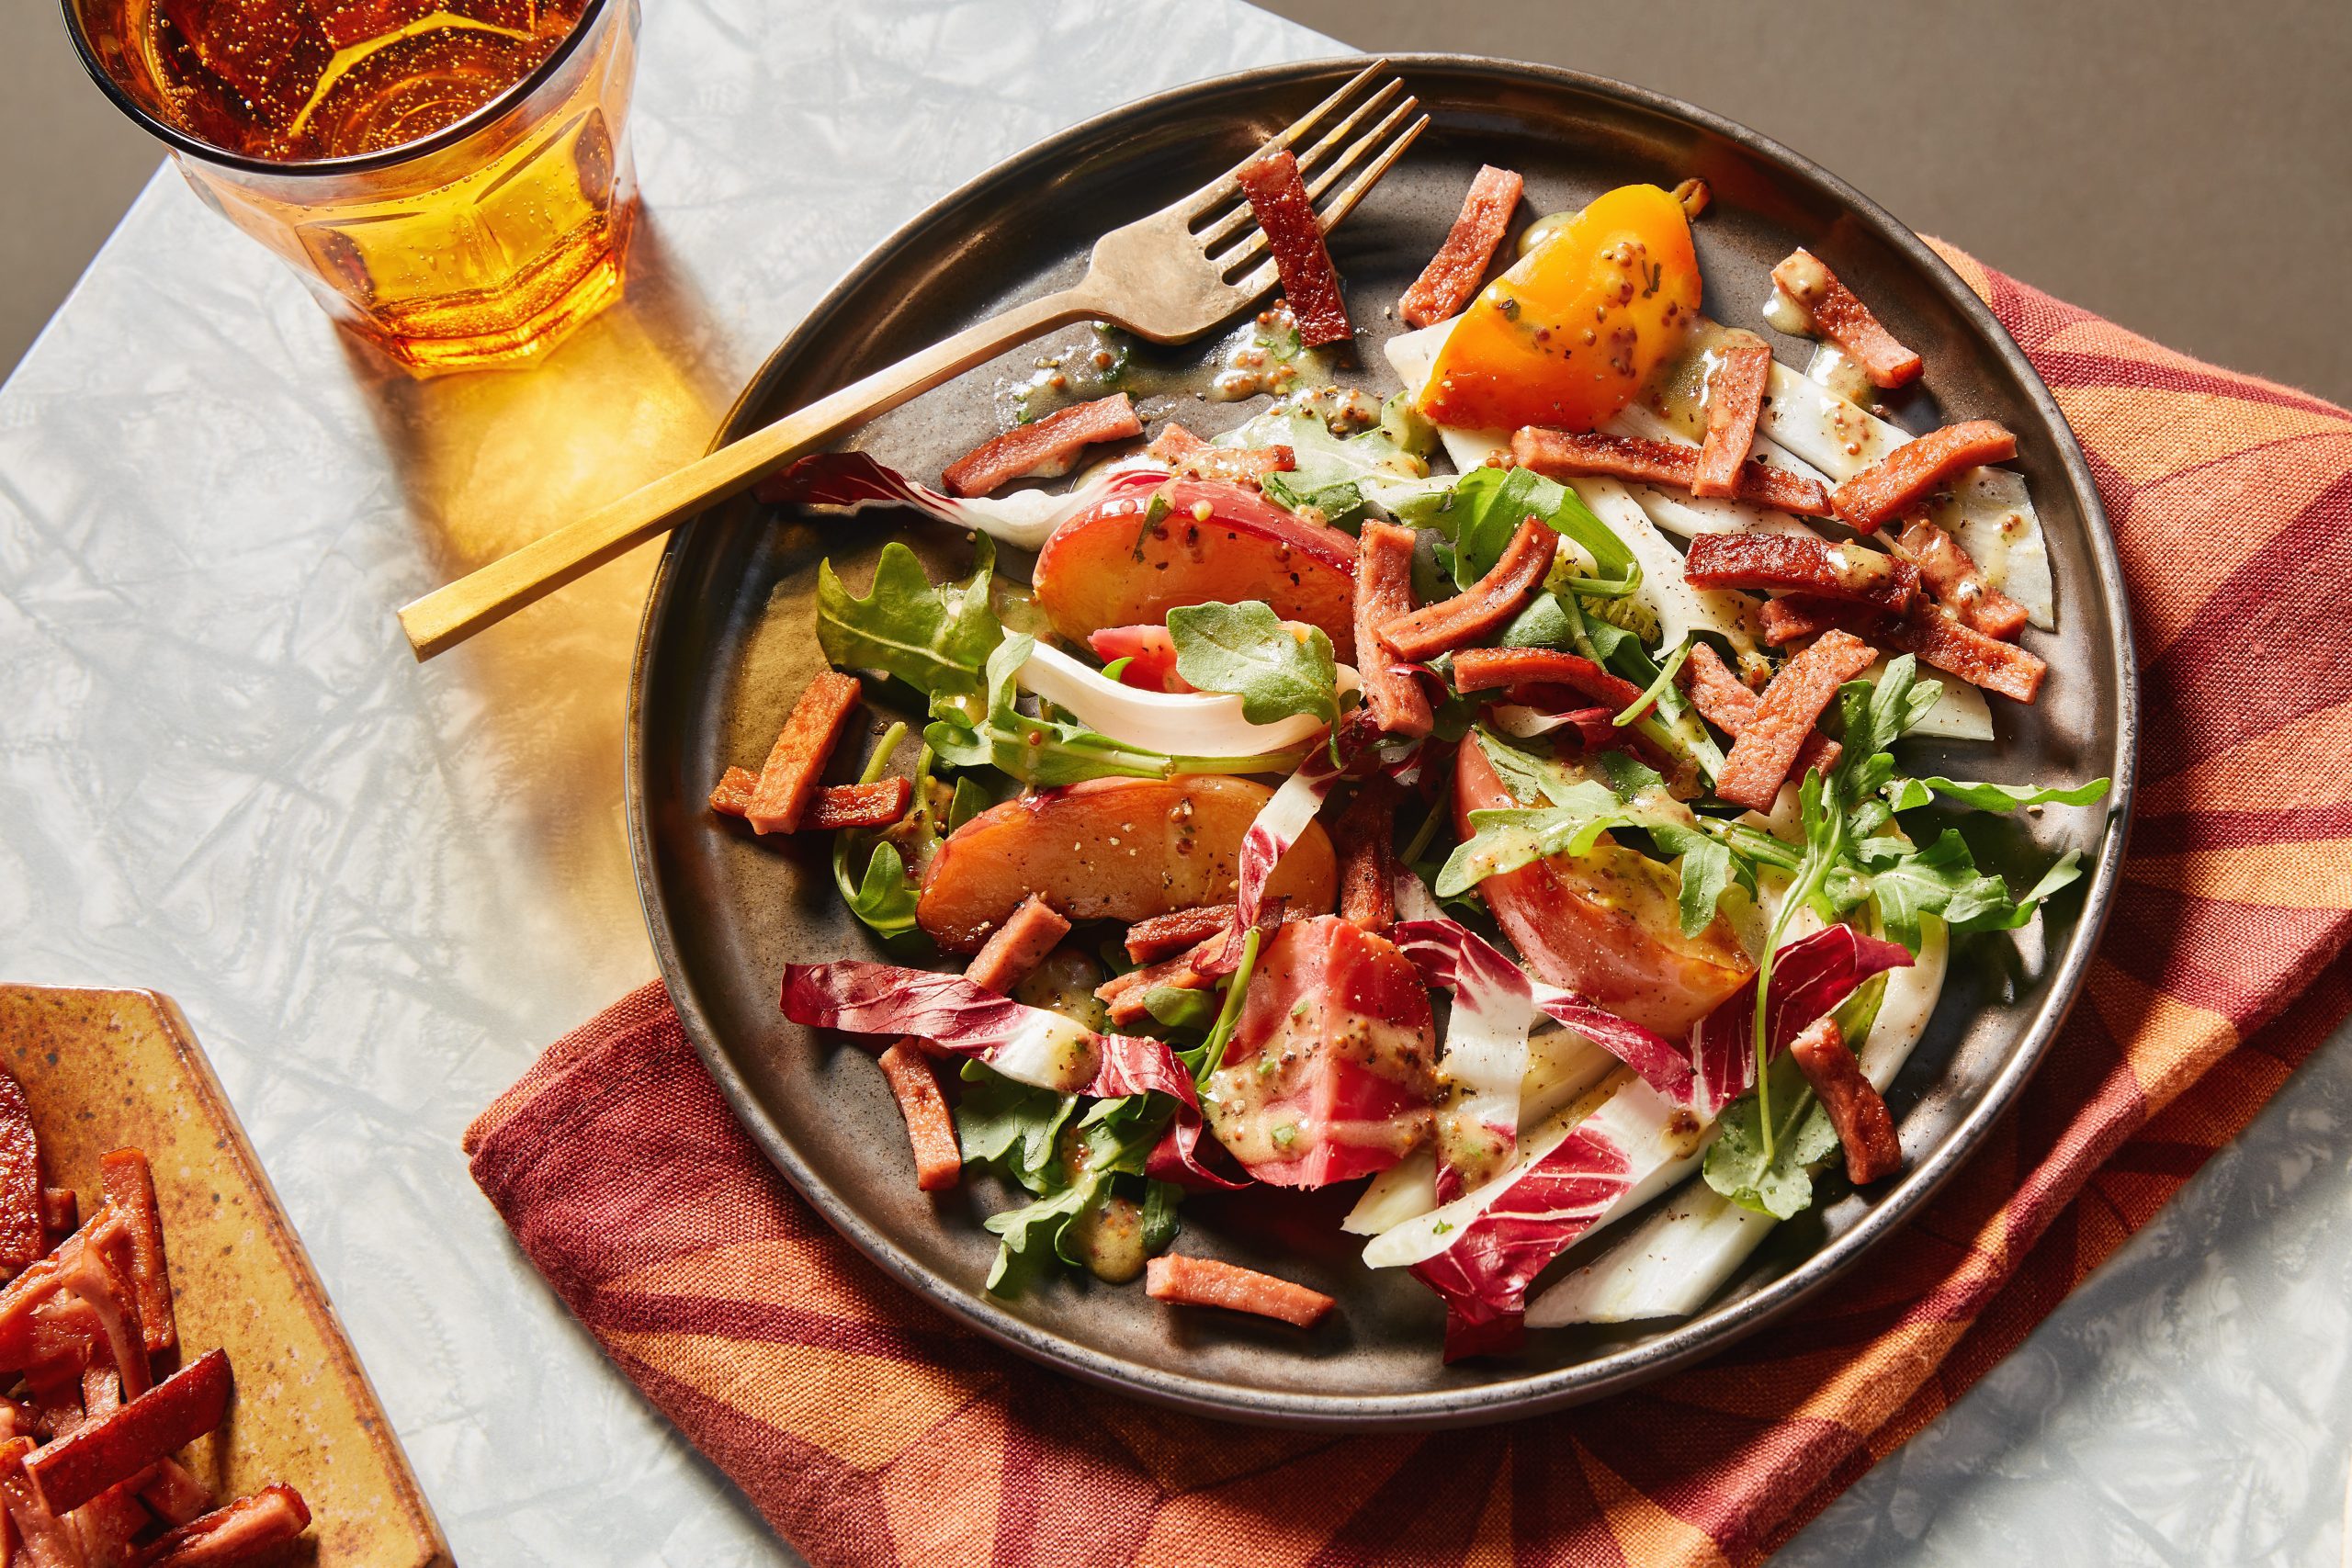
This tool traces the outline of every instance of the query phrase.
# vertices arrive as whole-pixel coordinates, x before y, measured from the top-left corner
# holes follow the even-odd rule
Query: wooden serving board
[[[437,1568],[451,1562],[447,1546],[324,1290],[185,1018],[170,998],[153,992],[0,985],[0,1060],[24,1083],[51,1184],[75,1188],[85,1217],[98,1203],[99,1156],[127,1145],[148,1153],[164,1224],[184,1361],[215,1347],[228,1351],[238,1391],[221,1431],[194,1445],[184,1458],[223,1502],[279,1480],[298,1488],[313,1513],[311,1530],[286,1560],[334,1568]]]

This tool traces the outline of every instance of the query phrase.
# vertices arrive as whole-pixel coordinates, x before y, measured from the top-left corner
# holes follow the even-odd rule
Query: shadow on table
[[[657,212],[640,209],[622,298],[535,367],[414,380],[359,340],[341,334],[354,378],[368,399],[435,581],[452,580],[701,455],[734,390],[718,380],[713,315],[666,245]],[[482,716],[464,732],[484,748],[450,762],[513,782],[497,794],[548,876],[583,924],[641,951],[642,931],[618,813],[626,689],[639,616],[661,545],[653,541],[489,630],[437,662],[473,689]]]

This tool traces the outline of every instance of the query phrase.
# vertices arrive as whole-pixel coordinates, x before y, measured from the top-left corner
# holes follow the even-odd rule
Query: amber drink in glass
[[[63,0],[69,23],[91,73],[124,109],[170,144],[187,180],[210,206],[290,263],[332,315],[416,374],[529,362],[618,294],[635,196],[625,124],[637,53],[638,0]]]

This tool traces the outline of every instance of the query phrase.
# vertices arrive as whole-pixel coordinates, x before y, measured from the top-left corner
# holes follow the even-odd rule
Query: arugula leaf
[[[1714,918],[1722,897],[1736,876],[1753,890],[1753,874],[1736,866],[1730,847],[1700,829],[1675,824],[1654,823],[1645,825],[1661,849],[1678,857],[1680,884],[1678,905],[1682,935],[1694,938],[1703,932]]]
[[[1752,1088],[1724,1111],[1717,1138],[1709,1148],[1702,1168],[1707,1185],[1736,1204],[1781,1219],[1791,1218],[1811,1205],[1814,1186],[1808,1168],[1828,1157],[1839,1145],[1834,1123],[1814,1096],[1794,1061],[1784,1055],[1771,1065],[1768,1096]],[[1777,1103],[1777,1117],[1768,1134],[1764,1121],[1766,1104]]]
[[[1922,721],[1940,698],[1943,684],[1936,680],[1918,681],[1915,656],[1905,654],[1892,661],[1877,682],[1860,679],[1845,684],[1839,692],[1841,756],[1835,776],[1845,800],[1852,804],[1870,791],[1853,788],[1855,774],[1887,750],[1894,741]]]
[[[1032,1203],[989,1215],[982,1222],[985,1229],[1000,1237],[1000,1250],[983,1284],[990,1293],[1012,1295],[1020,1293],[1065,1257],[1060,1244],[1072,1221],[1101,1200],[1104,1180],[1090,1172],[1062,1190],[1041,1197]]]
[[[1240,695],[1245,718],[1254,724],[1270,724],[1293,716],[1310,715],[1330,725],[1339,719],[1336,660],[1329,637],[1319,628],[1311,628],[1303,641],[1261,601],[1235,604],[1214,603],[1170,610],[1166,623],[1176,649],[1178,673],[1198,690]]]
[[[895,839],[920,843],[933,833],[927,788],[931,758],[927,750],[919,759],[913,781],[915,808],[902,823],[881,832],[845,829],[836,833],[831,849],[831,869],[840,896],[856,917],[888,942],[914,931],[917,884]],[[907,731],[904,723],[894,723],[879,739],[860,774],[860,783],[874,783],[886,771],[890,757]],[[862,872],[854,876],[850,868],[859,850],[871,846]]]
[[[967,1086],[954,1113],[961,1153],[967,1162],[987,1167],[1034,1192],[1046,1193],[1059,1184],[1057,1148],[1061,1135],[1076,1107],[1077,1098],[1015,1082],[977,1061],[966,1061],[959,1075]]]
[[[1212,1028],[1220,1010],[1220,1002],[1214,992],[1190,987],[1158,986],[1146,992],[1143,1004],[1154,1021],[1167,1030],[1205,1032]]]
[[[1578,651],[1569,614],[1559,597],[1547,592],[1538,592],[1506,627],[1500,638],[1500,646],[1513,648],[1535,648],[1566,651]]]
[[[1063,1246],[1071,1223],[1114,1196],[1115,1178],[1141,1176],[1150,1149],[1158,1142],[1173,1111],[1175,1103],[1165,1096],[1147,1094],[1097,1101],[1059,1141],[1071,1145],[1069,1186],[1046,1193],[1032,1203],[989,1216],[983,1227],[1001,1237],[1000,1250],[986,1284],[991,1292],[1009,1293],[1019,1290],[1055,1260],[1075,1264],[1083,1261]]]
[[[1394,393],[1383,403],[1379,427],[1394,448],[1412,456],[1426,459],[1437,450],[1440,440],[1437,426],[1419,412],[1414,392],[1408,389]]]
[[[1935,793],[1950,796],[1978,809],[2007,813],[2022,807],[2040,805],[2086,806],[2097,802],[2108,794],[2111,782],[2104,776],[2077,786],[2037,786],[1956,781],[1938,776],[1891,780],[1885,790],[1891,809],[1900,812],[1928,804]]]
[[[991,805],[988,793],[974,780],[968,777],[958,777],[952,791],[944,827],[951,833]]]
[[[1856,846],[1856,854],[1888,933],[1916,954],[1922,942],[1918,917],[1924,912],[1939,916],[1957,932],[2018,929],[2030,920],[2042,899],[2080,877],[2080,852],[2069,850],[2024,896],[2013,897],[2000,876],[1978,871],[1968,845],[1956,829],[1948,829],[1924,851],[1908,852],[1899,840],[1872,839]]]
[[[896,845],[886,840],[876,843],[854,887],[846,878],[846,833],[836,845],[836,880],[845,902],[858,919],[887,940],[903,936],[916,928],[917,888]]]
[[[1555,568],[1551,587],[1608,596],[1629,594],[1640,585],[1640,569],[1629,547],[1568,489],[1525,468],[1497,468],[1481,467],[1454,480],[1452,505],[1431,520],[1453,543],[1453,574],[1459,586],[1465,588],[1494,567],[1512,536],[1527,517],[1535,517],[1576,545],[1595,564],[1596,577]]]
[[[1165,754],[1125,744],[1065,719],[1021,714],[1016,675],[1034,649],[1035,639],[1023,633],[1006,636],[989,657],[985,669],[986,713],[975,723],[964,701],[935,694],[925,739],[942,762],[957,769],[993,765],[1021,782],[1041,787],[1053,787],[1103,776],[1165,777],[1173,771],[1173,761]]]
[[[1580,853],[1589,849],[1600,832],[1633,820],[1617,791],[1593,779],[1573,779],[1556,764],[1549,764],[1482,731],[1478,734],[1483,752],[1513,799],[1544,801],[1545,805],[1471,811],[1472,836],[1455,846],[1437,875],[1432,891],[1442,899],[1457,897],[1487,877],[1512,871],[1555,853]]]
[[[1147,1181],[1141,1224],[1141,1247],[1146,1255],[1154,1255],[1164,1250],[1174,1239],[1180,1229],[1177,1210],[1183,1197],[1182,1189],[1172,1183],[1154,1179]]]
[[[1370,510],[1359,482],[1350,479],[1316,485],[1289,473],[1271,472],[1261,476],[1260,487],[1265,497],[1295,513],[1312,509],[1329,525],[1351,534],[1358,533]]]
[[[975,534],[975,572],[967,582],[933,585],[911,549],[894,539],[881,550],[866,597],[851,595],[827,559],[820,565],[818,590],[818,637],[821,650],[832,666],[882,671],[932,695],[976,695],[984,690],[982,668],[1003,631],[989,603],[994,550],[988,535]]]

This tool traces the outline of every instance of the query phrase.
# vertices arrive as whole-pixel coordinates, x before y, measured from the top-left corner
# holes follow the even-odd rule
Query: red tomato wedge
[[[1411,963],[1393,944],[1337,916],[1283,924],[1261,953],[1232,1043],[1204,1099],[1208,1122],[1221,1144],[1258,1179],[1283,1186],[1320,1188],[1391,1167],[1430,1134],[1436,1089],[1434,1025],[1428,992]]]
[[[1170,694],[1184,694],[1195,691],[1176,671],[1177,651],[1170,633],[1165,626],[1111,626],[1093,631],[1087,639],[1091,650],[1107,665],[1123,659],[1128,661],[1117,677],[1123,683],[1138,689]]]
[[[1679,1039],[1750,976],[1755,967],[1722,916],[1695,939],[1682,936],[1678,911],[1679,879],[1667,865],[1605,840],[1584,856],[1556,856],[1481,881],[1476,886],[1497,921],[1537,976],[1670,1039]],[[1472,810],[1509,807],[1516,803],[1476,740],[1462,746],[1456,762],[1454,807],[1457,830],[1467,838]]]

